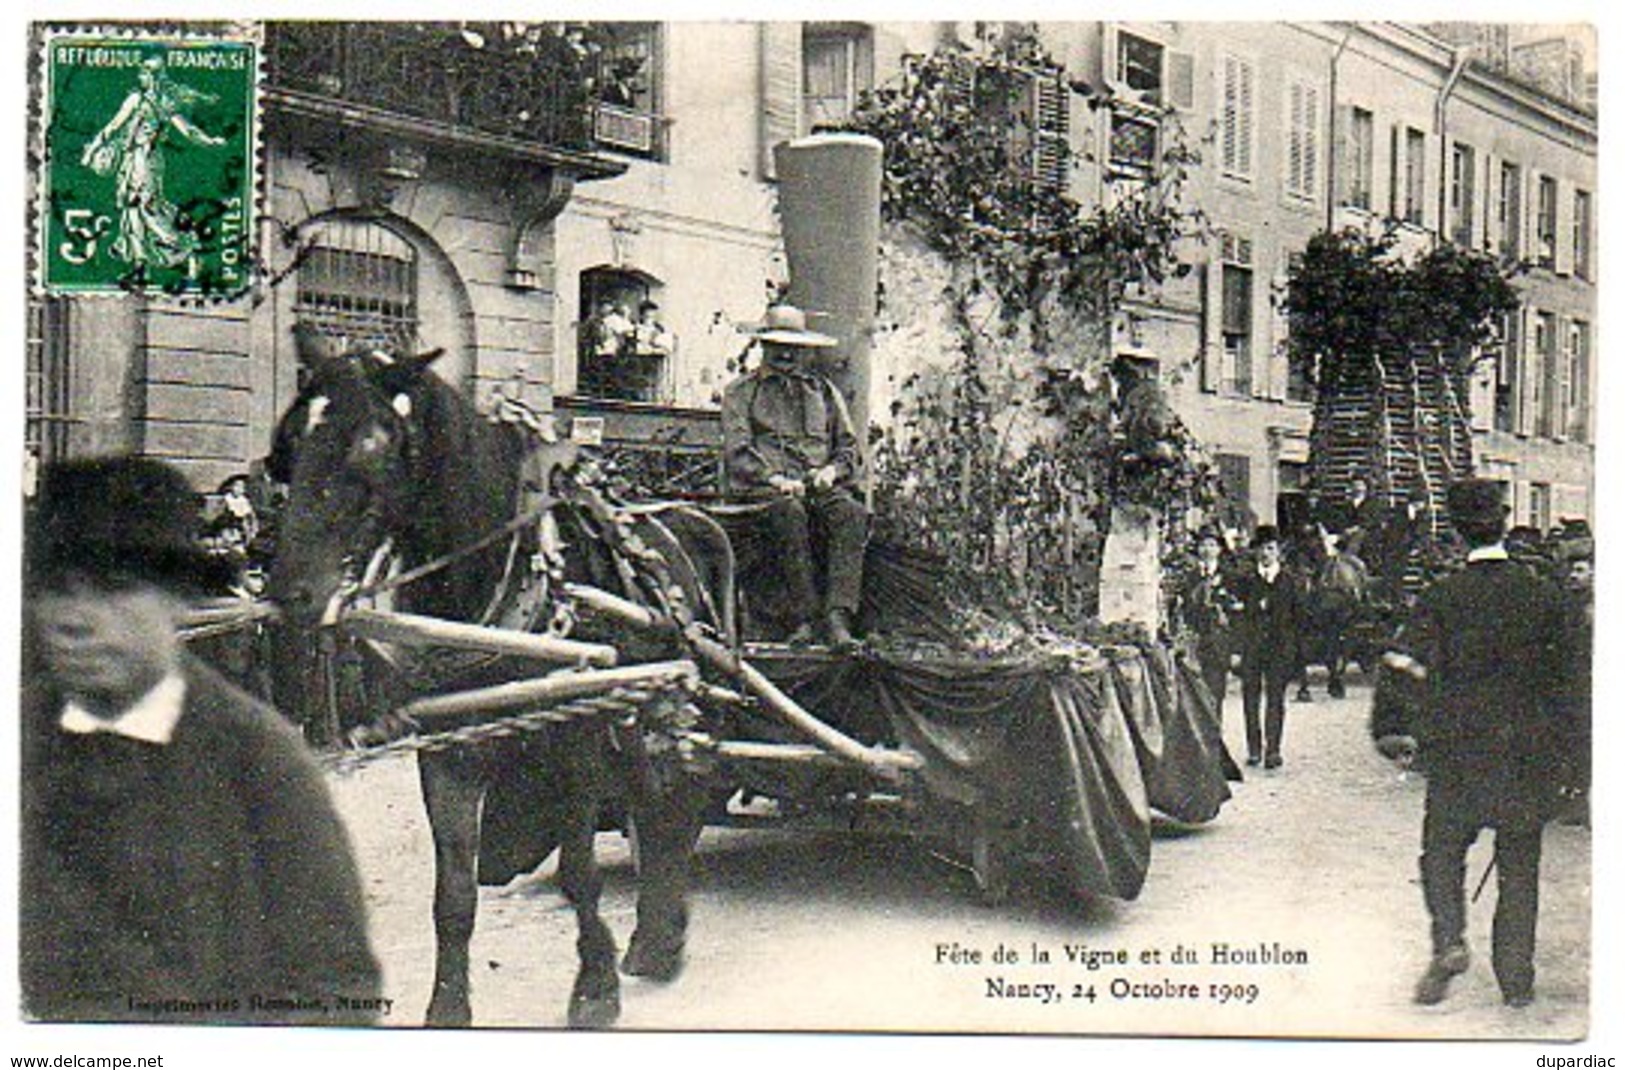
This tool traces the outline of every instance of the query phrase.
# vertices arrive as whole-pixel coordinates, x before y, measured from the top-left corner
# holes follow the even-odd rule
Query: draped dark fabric
[[[1114,648],[1092,657],[1003,659],[910,658],[868,651],[846,656],[810,651],[770,652],[755,659],[764,672],[813,714],[868,744],[904,745],[925,757],[922,775],[927,796],[969,807],[1016,854],[1053,860],[1066,884],[1077,892],[1130,899],[1138,894],[1150,865],[1150,813],[1153,808],[1184,823],[1210,821],[1229,797],[1225,752],[1211,701],[1188,666],[1160,650],[1148,656],[1129,648]]]
[[[865,649],[843,654],[819,649],[759,648],[749,659],[810,713],[866,744],[909,748],[924,757],[919,835],[950,840],[975,825],[990,832],[1010,859],[1038,860],[1066,887],[1079,895],[1136,898],[1150,869],[1152,810],[1192,825],[1212,820],[1230,795],[1225,771],[1235,768],[1224,748],[1212,703],[1193,668],[1165,651],[1112,648],[1080,656],[1037,656],[1020,658],[916,657]],[[480,862],[481,882],[500,882],[539,863],[557,842],[547,822],[535,822],[537,800],[548,796],[546,782],[496,784],[488,799]],[[740,726],[739,738],[804,743],[794,732],[760,715]],[[797,785],[816,806],[820,786],[862,784],[861,774],[805,772]]]

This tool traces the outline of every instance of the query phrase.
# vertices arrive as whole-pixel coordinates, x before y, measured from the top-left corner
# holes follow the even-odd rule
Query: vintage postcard
[[[17,920],[5,1054],[372,1056],[408,1034],[451,1056],[565,1029],[692,1035],[807,1034],[1040,1038],[1064,1059],[1086,1038],[1134,1058],[1147,1041],[1212,1041],[1197,1058],[1433,1058],[1419,1042],[1500,1040],[1485,1059],[1611,1057],[1592,828],[1608,821],[1591,733],[1602,418],[1598,25],[1517,21],[722,21],[90,20],[28,23],[24,382]],[[1406,1041],[1377,1051],[1260,1041]]]

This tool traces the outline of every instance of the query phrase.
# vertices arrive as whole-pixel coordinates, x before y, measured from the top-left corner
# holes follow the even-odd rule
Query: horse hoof
[[[573,1029],[594,1030],[610,1028],[618,1021],[621,1007],[617,992],[594,997],[577,994],[572,996],[569,1009],[568,1020],[569,1027]]]
[[[679,977],[684,967],[683,949],[681,945],[649,939],[639,939],[635,934],[622,960],[621,971],[627,975],[661,983],[670,983]]]
[[[442,1004],[437,1001],[431,1003],[425,1014],[425,1025],[431,1028],[467,1028],[471,1026],[471,1011],[467,1004],[459,1006],[451,1004]]]

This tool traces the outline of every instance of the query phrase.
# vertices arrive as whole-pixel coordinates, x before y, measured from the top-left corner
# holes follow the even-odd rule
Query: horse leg
[[[1347,627],[1347,621],[1338,621],[1328,634],[1328,695],[1333,698],[1342,698],[1346,695],[1343,679],[1347,666],[1347,656],[1345,650],[1344,633]]]
[[[561,771],[564,805],[559,870],[561,888],[576,911],[578,931],[577,947],[579,966],[569,1002],[568,1021],[571,1028],[607,1028],[619,1018],[620,1008],[615,939],[599,913],[603,879],[594,855],[599,803],[604,779],[602,729],[594,725],[570,725],[562,730],[570,734]]]
[[[688,921],[687,897],[692,858],[702,827],[706,794],[698,780],[682,775],[668,792],[662,793],[643,787],[633,787],[629,812],[638,848],[637,924],[621,966],[625,974],[670,983],[681,974]]]
[[[419,755],[420,784],[435,848],[435,879],[433,913],[436,938],[436,957],[433,993],[426,1014],[426,1025],[445,1027],[465,1027],[472,1023],[469,989],[469,947],[475,923],[478,896],[477,863],[485,782],[467,760],[453,754],[425,752]]]

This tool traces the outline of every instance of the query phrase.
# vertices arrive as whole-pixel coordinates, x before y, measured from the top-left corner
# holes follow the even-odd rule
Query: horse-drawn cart
[[[479,881],[502,881],[560,848],[559,884],[576,909],[580,966],[569,1017],[575,1025],[607,1025],[619,1012],[615,941],[597,912],[602,883],[592,853],[603,803],[619,804],[637,840],[639,915],[621,970],[668,980],[682,967],[689,860],[703,821],[781,817],[860,824],[883,820],[962,857],[988,898],[1000,897],[1024,861],[1035,858],[1079,894],[1133,898],[1147,875],[1152,807],[1188,823],[1211,819],[1228,794],[1217,717],[1188,669],[1160,650],[1043,647],[991,658],[939,645],[894,645],[873,638],[910,634],[885,618],[941,623],[942,603],[922,574],[875,545],[866,566],[868,647],[845,651],[750,647],[739,640],[734,531],[727,519],[683,503],[629,506],[609,490],[601,469],[554,433],[550,417],[510,404],[483,413],[427,368],[434,356],[330,351],[307,337],[310,380],[280,425],[269,469],[291,487],[269,586],[283,617],[269,632],[278,705],[310,726],[335,727],[334,709],[360,708],[348,738],[362,747],[330,758],[339,765],[414,752],[434,846],[437,955],[431,1024],[468,1023],[468,957]]]
[[[934,644],[874,642],[847,651],[760,643],[734,647],[699,632],[688,637],[690,658],[624,665],[614,645],[356,607],[334,621],[335,650],[355,642],[484,652],[533,662],[529,678],[410,700],[326,759],[339,768],[402,753],[478,745],[576,719],[633,719],[691,775],[706,781],[708,823],[883,829],[907,834],[970,869],[984,898],[1000,899],[1017,873],[1044,873],[1078,895],[1132,899],[1149,871],[1152,812],[1188,825],[1209,821],[1229,796],[1224,748],[1212,702],[1184,661],[1160,648],[1074,646],[995,655],[950,652]],[[498,788],[488,802],[480,871],[486,882],[500,882],[543,861],[558,836],[502,811],[507,794]],[[660,632],[674,627],[647,607],[599,589],[573,584],[567,590],[584,615],[606,616],[632,631]],[[199,616],[196,634],[207,638],[230,627],[234,611],[224,606]],[[237,611],[244,625],[261,624],[266,613],[257,607]]]

